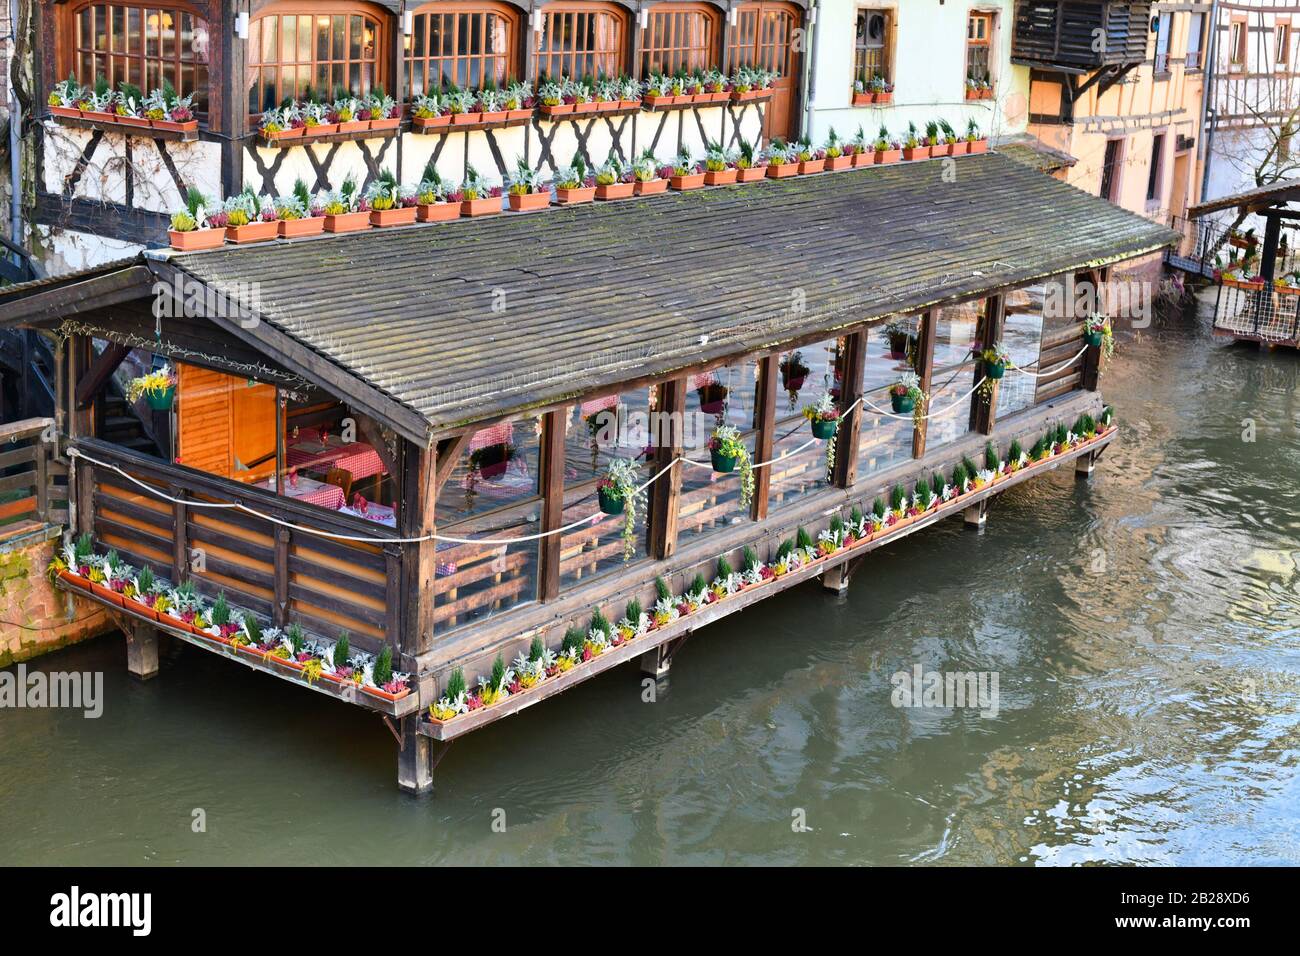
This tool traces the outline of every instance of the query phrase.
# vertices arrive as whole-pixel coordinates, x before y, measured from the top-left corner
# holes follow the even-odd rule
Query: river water
[[[870,555],[841,599],[810,584],[705,629],[682,650],[660,699],[643,703],[636,669],[627,666],[456,743],[438,769],[434,799],[415,800],[396,790],[396,745],[378,719],[185,646],[173,648],[158,679],[141,685],[127,678],[120,635],[43,658],[42,669],[104,671],[106,710],[96,721],[68,711],[0,710],[0,862],[48,864],[565,863],[1077,864],[1089,861],[1173,864],[1300,863],[1300,657],[1297,555],[1300,539],[1297,355],[1214,341],[1205,303],[1197,316],[1166,318],[1122,345],[1101,386],[1117,409],[1123,438],[1108,450],[1090,484],[1064,469],[999,497],[983,534],[954,519]],[[925,670],[997,673],[997,716],[961,709],[894,707],[892,674]]]

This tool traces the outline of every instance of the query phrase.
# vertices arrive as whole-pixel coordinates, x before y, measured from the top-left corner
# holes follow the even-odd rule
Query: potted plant
[[[940,148],[945,151],[934,155],[948,155],[955,156],[965,154],[967,150],[967,142],[963,139],[959,139],[953,128],[946,119],[941,119],[939,123],[940,135]]]
[[[709,186],[730,186],[739,176],[739,172],[736,168],[736,154],[728,150],[723,149],[721,145],[710,142],[707,147],[704,154],[704,185]]]
[[[516,456],[517,448],[509,442],[500,442],[477,449],[470,453],[468,463],[470,472],[486,480],[492,481],[501,478],[506,472],[510,463]]]
[[[299,177],[295,182],[291,194],[274,199],[278,222],[278,235],[282,238],[294,238],[322,233],[324,229],[324,212],[322,206],[314,202],[304,181]]]
[[[895,319],[888,322],[881,328],[880,335],[888,344],[888,357],[895,361],[901,361],[906,359],[914,334],[908,322],[903,319]]]
[[[761,150],[756,149],[755,145],[746,139],[741,138],[735,159],[736,177],[738,182],[744,183],[757,181],[765,178],[767,161]]]
[[[807,377],[811,370],[804,360],[801,352],[796,350],[783,356],[779,362],[779,368],[782,380],[782,387],[788,393],[791,409],[795,405],[798,393],[804,385]]]
[[[409,676],[392,670],[392,647],[386,644],[378,654],[373,664],[369,683],[363,685],[363,692],[393,702],[401,699],[409,694]]]
[[[1084,339],[1088,346],[1100,349],[1103,357],[1108,360],[1114,355],[1114,337],[1112,325],[1107,317],[1098,313],[1090,313],[1085,319]]]
[[[229,198],[223,206],[226,229],[226,239],[237,244],[265,241],[276,237],[278,228],[274,205],[269,197],[260,197],[247,186],[242,192]]]
[[[856,132],[846,145],[846,153],[851,156],[853,168],[859,168],[870,165],[875,161],[874,143],[868,143],[863,127],[859,126]]]
[[[142,112],[143,94],[139,87],[127,82],[119,83],[114,102],[114,111],[115,121],[123,125],[147,128],[150,124],[148,119],[144,117]]]
[[[52,584],[55,578],[60,578],[72,585],[86,592],[92,591],[90,576],[92,566],[97,563],[90,534],[84,533],[75,542],[69,541],[65,542],[52,559],[47,572]]]
[[[672,173],[672,167],[661,165],[655,157],[651,149],[647,148],[635,162],[632,169],[634,194],[638,196],[661,193],[667,189]]]
[[[855,107],[872,105],[875,100],[874,92],[864,70],[863,74],[854,81],[851,93],[851,105]]]
[[[300,111],[303,122],[303,134],[306,138],[329,135],[338,132],[338,124],[333,117],[332,105],[319,101],[309,87],[309,98],[300,106]]]
[[[795,150],[779,137],[774,137],[766,150],[766,156],[767,160],[766,173],[769,178],[785,178],[798,174],[800,165]]]
[[[1011,354],[997,342],[984,348],[979,343],[975,343],[972,349],[972,355],[981,363],[983,375],[978,389],[986,403],[991,401],[995,386],[1003,377],[1007,368],[1012,366]]]
[[[459,199],[461,216],[472,217],[499,214],[502,210],[501,196],[502,192],[501,186],[493,186],[471,166],[467,166],[465,179],[458,190],[450,198],[454,201]]]
[[[772,83],[780,76],[777,72],[757,67],[740,67],[732,77],[729,82],[731,99],[737,102],[745,102],[770,96]]]
[[[388,96],[381,85],[375,85],[363,102],[358,118],[368,122],[370,131],[397,129],[400,123],[402,113],[401,108],[392,97]]]
[[[68,117],[80,117],[82,111],[76,104],[84,98],[83,88],[71,73],[68,78],[55,84],[47,100],[47,104],[52,115]]]
[[[436,703],[430,706],[430,718],[438,722],[445,722],[469,711],[467,703],[467,692],[463,669],[458,667],[453,670],[448,678],[443,694]],[[546,653],[544,647],[538,654],[538,660],[542,661]],[[544,675],[546,665],[544,661],[540,666]]]
[[[981,92],[980,81],[974,77],[968,76],[965,82],[965,100],[977,100],[981,98]]]
[[[489,85],[479,91],[476,106],[479,111],[479,121],[485,124],[497,124],[505,122],[508,118],[509,112],[506,106],[506,97],[504,93],[493,85]]]
[[[595,179],[596,188],[595,195],[596,199],[605,201],[623,199],[631,197],[634,191],[633,174],[627,170],[612,149],[605,162],[596,170]]]
[[[329,116],[331,122],[337,125],[337,132],[342,133],[356,133],[368,130],[370,122],[361,120],[358,115],[361,109],[361,104],[341,83],[335,86],[334,100],[331,106]]]
[[[594,101],[591,82],[588,77],[581,80],[570,79],[566,85],[566,95],[574,102],[574,114],[584,114],[598,112],[599,104]]]
[[[532,116],[534,100],[532,82],[524,81],[519,82],[509,82],[506,87],[504,95],[504,107],[507,112],[508,121],[526,120]]]
[[[430,159],[426,166],[417,190],[417,219],[422,222],[443,222],[457,219],[461,213],[459,203],[453,203],[448,200],[446,188],[434,165],[434,161]]]
[[[704,185],[705,177],[702,163],[694,160],[683,150],[672,162],[673,174],[670,183],[672,189],[680,191],[687,191],[700,188]]]
[[[418,201],[415,191],[400,186],[394,174],[389,169],[383,169],[369,188],[366,195],[370,210],[369,220],[371,225],[378,227],[387,227],[397,225],[413,224],[416,218]]]
[[[477,108],[479,100],[478,94],[473,90],[453,86],[446,96],[446,101],[451,118],[452,125],[467,125],[479,122],[481,113]]]
[[[909,412],[913,414],[914,424],[918,426],[925,420],[925,407],[928,397],[920,385],[920,380],[914,371],[908,370],[901,373],[890,389],[891,406],[895,414],[901,415]]]
[[[816,401],[805,406],[803,410],[803,416],[809,420],[814,437],[820,440],[834,439],[840,419],[840,414],[830,393],[823,393]]]
[[[369,208],[366,198],[359,194],[357,183],[352,176],[348,174],[339,190],[328,194],[323,204],[324,228],[326,232],[337,233],[366,230],[370,225]]]
[[[538,85],[537,96],[540,103],[540,112],[544,117],[553,118],[570,114],[574,112],[574,103],[565,99],[565,87],[560,83],[544,80]]]
[[[670,77],[658,72],[653,72],[644,82],[643,86],[644,92],[642,98],[642,102],[645,107],[652,110],[675,102],[676,98],[671,91],[672,81]]]
[[[540,170],[532,169],[522,157],[517,160],[517,166],[508,183],[508,198],[509,208],[513,211],[529,211],[546,208],[550,202],[550,194],[549,185],[543,182]]]
[[[160,621],[184,631],[197,631],[193,624],[200,616],[202,609],[202,601],[192,581],[184,581],[168,592],[167,608],[160,616]]]
[[[699,378],[696,387],[697,396],[701,412],[717,416],[725,411],[728,392],[727,387],[720,382],[714,373],[710,372]]]
[[[853,155],[851,151],[847,151],[847,145],[839,137],[832,126],[828,131],[827,141],[821,151],[825,158],[825,168],[832,171],[836,171],[850,168],[853,164]]]
[[[126,395],[128,403],[133,404],[143,398],[152,410],[163,411],[171,408],[174,400],[177,384],[177,376],[169,365],[165,365],[144,375],[132,378],[128,384]]]
[[[907,133],[903,143],[902,158],[909,161],[924,159],[930,157],[930,147],[927,143],[923,143],[920,135],[914,123],[909,121]]]
[[[901,144],[891,139],[886,127],[882,125],[874,143],[874,160],[876,164],[888,164],[898,162],[902,156],[902,148]]]
[[[974,119],[972,118],[968,120],[965,138],[966,142],[966,152],[970,154],[985,153],[988,145],[987,139],[981,136],[979,128]]]
[[[179,96],[170,81],[164,79],[162,87],[152,91],[145,99],[145,114],[153,128],[189,133],[197,130],[198,124],[192,109],[193,95]]]
[[[635,459],[612,459],[597,486],[600,510],[607,515],[624,517],[622,532],[624,561],[629,560],[635,556],[636,548],[635,524],[638,510],[644,515],[647,501],[646,491],[638,486],[640,475]]]
[[[569,166],[558,168],[555,174],[556,202],[560,205],[572,205],[592,202],[595,196],[596,188],[595,177],[590,175],[580,154],[575,154]]]
[[[225,239],[225,228],[211,228],[208,222],[207,199],[194,187],[188,187],[182,208],[173,213],[170,220],[169,239],[172,248],[183,251],[190,251],[217,248],[223,244]]]
[[[451,125],[451,116],[447,106],[437,93],[417,94],[412,101],[412,127],[415,131],[424,132],[439,129],[444,129]]]
[[[881,73],[877,73],[873,79],[872,84],[872,90],[877,104],[887,104],[892,102],[894,91],[894,85],[886,80]]]
[[[721,473],[732,473],[739,467],[741,479],[741,508],[748,507],[753,493],[754,481],[750,456],[737,428],[731,425],[721,424],[716,426],[708,443],[713,471]]]
[[[801,175],[816,174],[824,171],[826,162],[826,155],[824,150],[814,148],[809,138],[804,137],[795,144],[795,156],[798,162],[798,173]]]

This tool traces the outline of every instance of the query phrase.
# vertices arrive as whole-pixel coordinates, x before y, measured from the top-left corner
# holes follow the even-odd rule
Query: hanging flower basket
[[[893,412],[897,414],[909,413],[915,411],[915,400],[913,396],[909,394],[891,393],[891,404]]]
[[[988,379],[998,380],[1004,377],[1005,370],[1005,366],[1003,362],[999,361],[994,361],[985,363],[985,374]]]
[[[146,400],[150,408],[156,411],[165,411],[171,409],[174,401],[176,390],[176,385],[171,385],[159,391],[151,391],[145,393]]]
[[[823,419],[814,419],[811,423],[812,433],[817,439],[826,440],[833,438],[835,434],[838,420],[834,419],[827,420]]]
[[[726,474],[734,472],[737,466],[737,457],[724,455],[717,449],[711,451],[711,460],[713,471]]]
[[[725,410],[728,391],[725,385],[714,382],[700,387],[697,391],[701,411],[707,414],[719,414]]]
[[[598,487],[599,507],[604,514],[613,516],[623,514],[625,507],[625,502],[612,487]]]
[[[1085,331],[1084,338],[1086,344],[1091,347],[1100,347],[1102,343],[1103,333],[1099,330],[1095,331]]]

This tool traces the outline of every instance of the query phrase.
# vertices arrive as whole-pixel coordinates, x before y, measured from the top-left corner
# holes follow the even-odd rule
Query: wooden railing
[[[0,426],[0,540],[14,537],[50,524],[64,524],[67,520],[66,466],[55,460],[56,443],[53,420],[48,418],[32,418]]]
[[[346,541],[289,528],[233,508],[206,508],[199,505],[235,501],[281,521],[326,532],[368,538],[397,538],[396,532],[382,525],[330,512],[277,496],[273,493],[154,461],[100,441],[83,441],[78,445],[86,455],[111,464],[180,504],[166,500],[110,469],[77,459],[78,530],[91,530],[99,549],[116,549],[125,561],[137,567],[145,565],[172,581],[191,580],[209,597],[223,591],[231,604],[252,610],[280,627],[295,621],[308,631],[332,639],[346,629],[354,645],[374,653],[383,643],[398,644],[402,605],[400,546]]]

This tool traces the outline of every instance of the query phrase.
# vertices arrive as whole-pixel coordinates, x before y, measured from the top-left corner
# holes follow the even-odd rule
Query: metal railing
[[[1214,330],[1219,333],[1272,343],[1296,343],[1300,329],[1300,290],[1281,289],[1260,283],[1256,285],[1234,285],[1230,279],[1220,285],[1215,314]]]
[[[1181,216],[1169,216],[1168,225],[1182,236],[1178,243],[1166,249],[1165,261],[1169,266],[1206,277],[1212,277],[1216,267],[1216,258],[1227,237],[1225,226],[1212,219],[1191,219]]]

